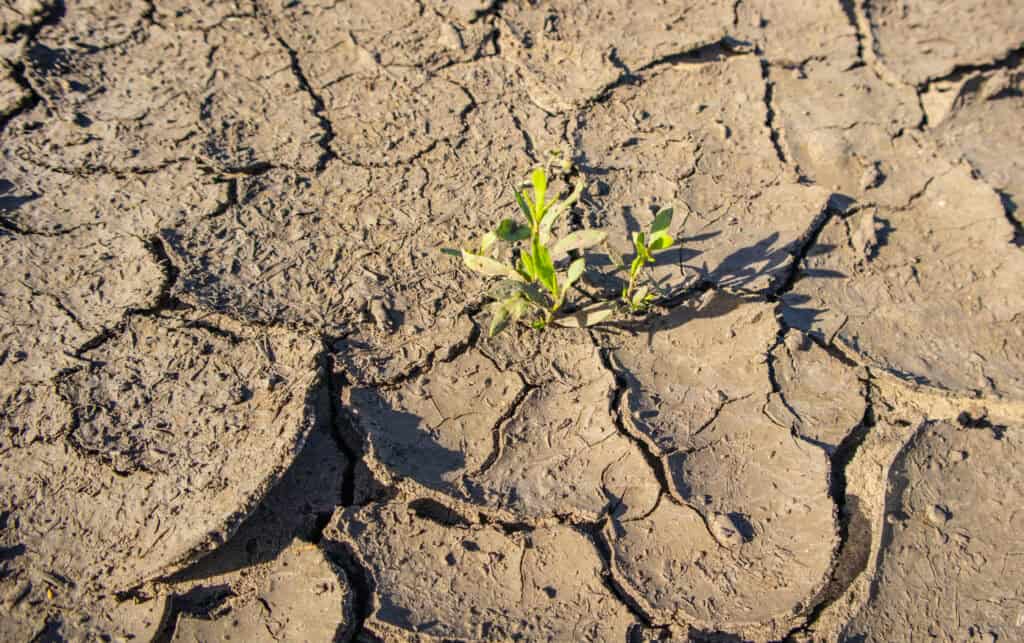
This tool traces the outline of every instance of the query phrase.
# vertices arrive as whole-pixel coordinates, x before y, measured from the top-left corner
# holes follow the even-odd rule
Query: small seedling
[[[521,189],[513,188],[514,197],[524,220],[502,219],[494,231],[485,233],[477,246],[471,249],[442,248],[443,252],[460,258],[467,267],[482,275],[501,279],[486,293],[492,301],[489,335],[494,336],[514,322],[531,316],[530,325],[536,329],[542,329],[554,323],[565,326],[584,327],[602,323],[624,306],[631,312],[644,312],[656,298],[647,285],[636,287],[645,265],[654,261],[653,253],[670,247],[675,242],[668,233],[673,214],[671,207],[659,211],[648,234],[633,233],[633,244],[637,253],[629,268],[629,280],[621,295],[621,302],[601,301],[581,307],[570,315],[560,315],[568,294],[586,270],[586,260],[582,255],[573,259],[570,255],[606,242],[606,232],[597,230],[578,230],[555,240],[552,235],[555,224],[578,201],[584,186],[582,180],[577,181],[572,192],[563,199],[548,200],[548,177],[543,167],[533,170],[530,183],[520,188],[532,185],[533,198]],[[498,241],[517,246],[510,264],[493,257]],[[618,258],[618,269],[627,269]]]
[[[566,299],[566,295],[585,270],[585,258],[572,259],[564,269],[560,267],[573,251],[580,251],[603,242],[607,236],[604,231],[584,230],[572,232],[557,240],[553,239],[553,228],[561,216],[570,210],[582,192],[584,182],[578,181],[570,194],[564,199],[547,200],[547,174],[542,167],[532,173],[533,198],[519,189],[512,190],[525,222],[503,219],[494,231],[484,235],[476,251],[443,249],[446,253],[461,257],[466,266],[482,275],[502,278],[487,294],[492,300],[492,319],[489,332],[492,337],[532,311],[538,313],[531,322],[532,327],[542,329],[554,322]],[[526,245],[520,248],[512,266],[490,256],[496,241]]]
[[[637,286],[645,265],[655,261],[653,253],[670,248],[674,244],[674,240],[668,232],[673,216],[673,209],[669,207],[661,210],[657,213],[648,233],[636,232],[632,233],[632,241],[636,254],[629,267],[629,277],[628,284],[624,286],[621,295],[621,300],[633,313],[645,311],[657,297],[648,285]],[[620,267],[625,268],[624,263],[620,261]]]

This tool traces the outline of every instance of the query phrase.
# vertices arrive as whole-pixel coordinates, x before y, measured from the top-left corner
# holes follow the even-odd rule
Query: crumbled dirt
[[[1017,465],[1024,417],[1023,12],[1008,2],[769,1],[656,3],[495,0],[352,1],[0,1],[0,640],[407,640],[770,641],[1017,640],[1024,601],[1017,542],[1024,491]],[[653,309],[590,329],[515,327],[488,339],[485,282],[438,249],[471,246],[501,218],[517,216],[511,189],[556,150],[551,189],[564,193],[580,178],[587,187],[556,233],[588,227],[609,232],[608,245],[591,248],[576,302],[617,296],[625,283],[613,265],[662,207],[673,206],[675,246],[650,266]]]

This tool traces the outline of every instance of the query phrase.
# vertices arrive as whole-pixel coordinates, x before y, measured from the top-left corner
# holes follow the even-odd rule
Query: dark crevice
[[[638,69],[638,72],[648,71],[658,67],[679,64],[697,64],[720,61],[730,57],[751,54],[751,48],[748,43],[726,36],[717,41],[700,46],[691,50],[662,56],[647,63]]]
[[[19,62],[8,65],[10,77],[17,85],[26,91],[26,95],[5,114],[0,115],[0,135],[4,132],[9,122],[22,113],[31,110],[41,102],[41,98],[28,81],[25,75],[25,67],[23,63]],[[0,61],[0,65],[4,64]]]
[[[776,352],[780,347],[785,346],[785,337],[789,329],[786,324],[779,320],[779,328],[775,342],[766,352],[766,363],[771,392],[766,398],[765,404],[762,408],[762,413],[767,415],[766,410],[772,394],[776,395],[788,412],[799,422],[801,418],[800,414],[788,401],[777,376],[776,367]],[[797,432],[795,427],[789,427],[796,437],[803,437]]]
[[[0,229],[5,230],[14,235],[48,237],[54,238],[68,235],[80,230],[94,227],[100,224],[95,223],[85,223],[70,227],[53,230],[37,230],[24,227],[12,220],[0,214]]]
[[[343,476],[340,492],[341,506],[352,506],[355,502],[355,481],[356,467],[362,458],[361,447],[361,441],[346,415],[342,405],[342,389],[347,383],[343,373],[334,369],[329,360],[325,367],[331,407],[331,429],[339,448],[344,455],[347,463]],[[325,340],[325,356],[333,343],[329,340]]]
[[[990,63],[957,65],[949,72],[942,76],[928,79],[917,87],[919,94],[927,90],[931,83],[958,80],[965,75],[1018,67],[1024,57],[1024,43],[1022,45],[1008,52],[1000,58]]]
[[[1011,241],[1012,244],[1018,247],[1024,247],[1024,222],[1017,218],[1018,207],[1011,195],[1002,190],[996,189],[995,191],[999,195],[1004,211],[1006,217],[1014,232]]]
[[[527,131],[523,127],[520,119],[514,112],[510,112],[511,117],[515,126],[522,136],[524,143],[524,151],[534,164],[539,162],[536,153],[535,147],[532,139]]]
[[[327,558],[343,570],[351,592],[352,602],[352,621],[342,623],[334,637],[335,641],[346,643],[354,641],[365,643],[380,640],[365,631],[365,622],[372,614],[374,610],[373,598],[376,588],[372,575],[361,563],[349,544],[324,541],[324,549]]]
[[[42,98],[28,80],[26,76],[26,67],[22,61],[8,63],[11,78],[14,82],[27,91],[28,96],[22,100],[7,114],[0,117],[0,135],[4,132],[9,122],[22,113],[30,110],[42,102]],[[57,25],[66,13],[66,8],[63,0],[57,0],[50,6],[46,8],[38,21],[16,27],[6,38],[12,43],[23,36],[28,44],[33,43],[44,27]]]
[[[839,599],[852,583],[867,566],[870,548],[864,546],[865,535],[870,541],[870,525],[861,511],[859,498],[847,495],[847,484],[846,469],[876,423],[872,393],[870,372],[864,387],[865,411],[861,421],[843,439],[832,454],[830,460],[830,479],[829,494],[837,508],[839,532],[839,541],[828,582],[815,598],[804,624],[794,629],[785,637],[786,641],[804,640],[813,633],[815,624],[829,606]]]
[[[317,120],[323,133],[317,141],[322,150],[314,170],[319,174],[323,172],[329,162],[337,158],[337,154],[332,150],[331,143],[335,137],[333,125],[326,114],[325,102],[320,94],[313,90],[302,67],[297,51],[293,48],[279,35],[273,34],[278,43],[285,49],[289,57],[292,71],[301,89],[309,96],[313,103],[313,115]]]
[[[840,0],[841,7],[855,33],[857,44],[856,57],[860,64],[864,65],[864,36],[861,30],[858,22],[854,5],[855,0]]]
[[[319,545],[323,540],[323,536],[324,532],[329,525],[334,512],[327,511],[315,513],[314,521],[310,531],[309,542]]]
[[[831,200],[817,215],[801,238],[797,240],[797,248],[792,254],[793,260],[788,272],[781,281],[779,286],[770,293],[766,295],[766,299],[771,302],[777,302],[785,294],[791,290],[799,276],[801,265],[806,258],[811,249],[815,246],[822,231],[833,216],[842,216],[842,211],[836,208],[836,204]]]
[[[18,158],[27,163],[51,172],[79,178],[94,176],[110,176],[120,179],[136,176],[147,176],[181,164],[196,161],[193,157],[185,156],[165,160],[156,165],[125,168],[113,168],[86,162],[78,167],[70,167],[50,164],[38,158],[34,158],[18,153]]]
[[[509,406],[495,422],[492,428],[493,443],[491,452],[474,475],[478,476],[486,473],[500,457],[503,451],[503,425],[514,417],[525,400],[532,391],[539,387],[524,381],[524,385]]]
[[[613,366],[611,357],[608,350],[604,348],[599,348],[599,354],[603,366],[613,377],[616,385],[611,398],[610,414],[615,424],[618,433],[637,446],[649,467],[660,485],[662,494],[672,497],[668,476],[663,460],[654,452],[649,444],[626,428],[622,414],[622,398],[626,391],[628,384],[624,376]],[[597,340],[591,335],[596,346]]]
[[[602,563],[602,582],[608,590],[630,613],[636,620],[644,626],[654,628],[662,627],[662,624],[656,624],[646,612],[629,593],[624,590],[616,580],[612,571],[612,560],[613,556],[609,545],[603,537],[603,532],[607,524],[608,517],[598,522],[585,525],[574,526],[576,530],[587,538],[593,545],[598,556]]]
[[[153,258],[164,274],[164,280],[159,294],[153,306],[143,309],[128,310],[128,315],[143,313],[153,314],[162,310],[176,308],[178,304],[172,293],[179,276],[179,270],[170,259],[162,239],[158,236],[154,236],[146,242],[146,246]]]
[[[785,165],[789,165],[781,145],[779,132],[775,126],[775,112],[773,106],[774,84],[771,80],[770,75],[770,65],[766,59],[761,58],[760,61],[762,76],[765,88],[763,99],[766,111],[765,124],[769,131],[770,139],[778,160]]]
[[[476,10],[470,20],[470,23],[474,23],[490,17],[494,17],[498,16],[506,0],[491,0],[491,2],[484,8]]]
[[[719,61],[729,57],[750,54],[749,49],[744,43],[728,37],[718,41],[686,51],[667,55],[648,62],[634,72],[612,54],[609,61],[622,72],[618,78],[605,86],[592,98],[584,106],[577,114],[578,119],[582,118],[582,114],[596,105],[609,101],[618,89],[625,86],[638,85],[645,81],[641,73],[663,66],[679,64],[701,64]]]
[[[447,528],[468,528],[472,525],[466,518],[453,509],[436,500],[429,498],[421,498],[410,502],[408,506],[418,518],[429,521]]]

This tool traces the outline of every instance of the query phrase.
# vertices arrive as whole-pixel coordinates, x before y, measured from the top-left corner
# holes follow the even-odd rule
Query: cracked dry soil
[[[1024,637],[1024,230],[1024,9],[999,0],[692,1],[337,0],[5,0],[0,5],[0,632],[1,640],[308,641],[586,640],[591,641],[1014,641]],[[507,187],[554,147],[569,151],[588,187],[565,227],[606,229],[615,244],[649,224],[659,205],[675,204],[678,247],[662,254],[652,272],[665,293],[657,314],[589,330],[517,330],[486,340],[481,280],[435,251],[465,231],[478,235],[514,208]],[[595,297],[622,287],[602,251],[594,251],[583,287]]]

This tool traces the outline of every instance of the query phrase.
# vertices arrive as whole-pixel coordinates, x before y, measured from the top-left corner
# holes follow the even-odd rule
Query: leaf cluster
[[[532,171],[530,183],[523,187],[532,187],[532,196],[524,189],[512,188],[522,218],[501,220],[495,229],[484,234],[474,249],[441,249],[446,253],[460,258],[467,267],[482,275],[499,279],[488,291],[492,314],[489,333],[492,337],[519,320],[528,320],[533,328],[542,329],[553,323],[565,326],[590,326],[606,320],[621,307],[617,302],[601,302],[582,307],[571,315],[560,314],[569,292],[586,271],[586,260],[581,251],[606,242],[607,232],[596,230],[577,230],[556,239],[553,232],[557,223],[578,201],[584,186],[582,179],[576,182],[571,192],[563,198],[549,198],[548,177],[543,167]],[[674,241],[667,231],[671,223],[672,209],[667,207],[658,214],[649,234],[633,233],[633,243],[637,253],[629,269],[629,284],[623,289],[622,302],[633,312],[644,310],[655,297],[647,287],[634,288],[643,266],[654,261],[652,253],[670,247]],[[512,262],[507,263],[493,257],[498,242],[513,244]]]

